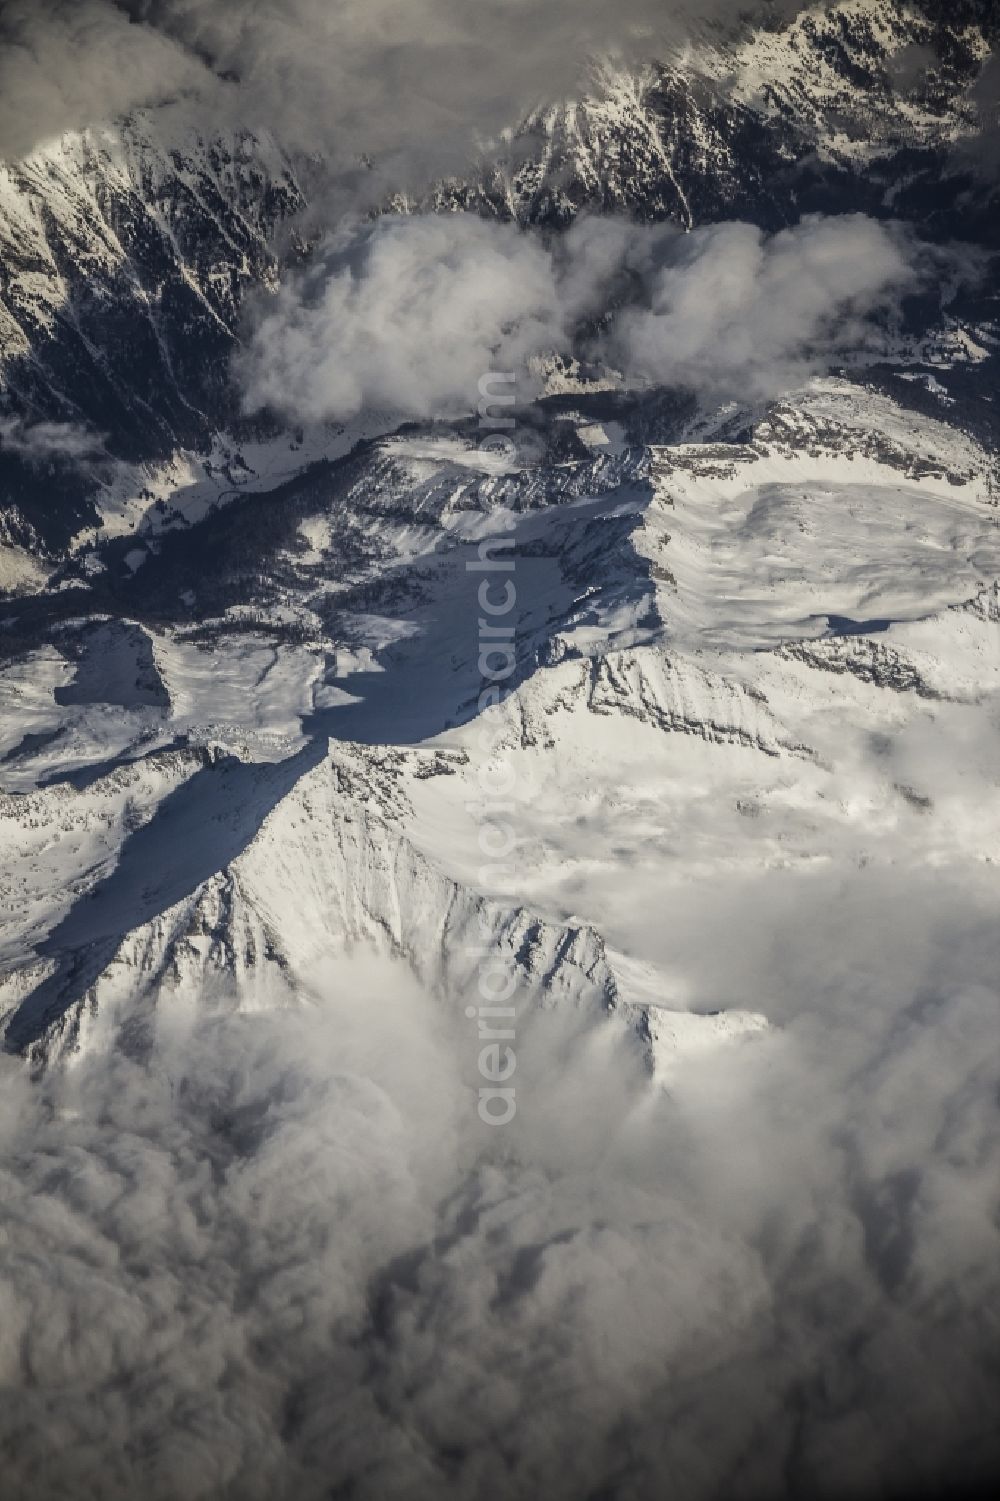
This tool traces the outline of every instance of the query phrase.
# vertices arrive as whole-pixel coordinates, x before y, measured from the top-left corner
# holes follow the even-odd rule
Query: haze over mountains
[[[883,0],[737,9],[563,3],[383,6],[55,3],[3,8],[0,128],[0,1023],[4,1029],[0,1440],[7,1496],[629,1498],[886,1497],[987,1486],[1000,1466],[996,1372],[1000,588],[995,7]],[[516,1014],[517,1116],[497,1131],[480,1120],[476,1005],[484,952],[508,976]],[[484,577],[509,599],[507,635],[485,636]],[[483,700],[486,640],[502,640],[502,692]],[[484,791],[499,768],[511,786],[498,809]]]

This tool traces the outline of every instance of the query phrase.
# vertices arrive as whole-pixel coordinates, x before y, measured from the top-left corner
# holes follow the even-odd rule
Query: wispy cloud
[[[12,453],[32,463],[43,464],[56,459],[79,460],[99,454],[104,447],[102,437],[80,424],[41,420],[32,422],[19,417],[0,417],[0,450]]]

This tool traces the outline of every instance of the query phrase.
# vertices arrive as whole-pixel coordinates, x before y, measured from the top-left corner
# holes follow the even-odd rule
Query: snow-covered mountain
[[[868,859],[871,826],[950,849],[959,836],[903,746],[993,709],[995,621],[984,603],[1000,574],[990,396],[997,344],[989,281],[947,305],[916,299],[897,356],[754,407],[603,388],[553,363],[544,400],[523,415],[517,460],[479,458],[469,422],[404,427],[390,411],[337,428],[251,431],[241,419],[229,372],[243,298],[281,276],[275,236],[304,204],[291,162],[260,133],[204,139],[169,108],[51,142],[0,174],[0,353],[4,380],[0,459],[4,824],[11,847],[3,982],[9,1046],[47,1053],[171,989],[191,997],[217,969],[253,995],[259,975],[306,976],[314,950],[373,943],[406,960],[423,982],[457,995],[467,980],[456,957],[476,920],[510,953],[532,1006],[559,997],[623,1014],[659,1068],[655,1039],[680,1025],[670,967],[605,918],[597,878],[575,870],[563,810],[582,805],[597,837],[646,860],[625,831],[642,826],[663,881],[754,863]],[[969,187],[961,147],[982,126],[973,89],[992,39],[989,9],[842,0],[726,45],[705,42],[640,73],[604,65],[590,97],[533,114],[479,178],[439,188],[436,203],[556,225],[588,205],[693,225],[741,215],[773,228],[815,208],[913,216],[925,233],[982,236],[989,189]],[[478,764],[470,733],[480,687],[473,574],[464,572],[482,538],[510,524],[518,567],[517,660],[502,735],[531,787],[560,767],[552,829],[527,828],[516,890],[477,881],[459,806]],[[719,829],[699,823],[702,794],[723,810]],[[635,758],[635,786],[623,792],[621,766]],[[861,752],[880,744],[876,774]]]
[[[617,1015],[661,1074],[679,1049],[750,1032],[767,1021],[731,997],[694,997],[631,894],[608,904],[609,880],[621,868],[660,892],[739,881],[749,869],[844,868],[885,860],[989,861],[1000,827],[990,747],[1000,689],[999,548],[996,459],[974,439],[847,381],[821,381],[771,407],[741,442],[631,444],[621,422],[596,416],[593,397],[549,411],[533,460],[498,471],[459,428],[383,437],[275,492],[237,498],[193,528],[152,536],[135,556],[109,553],[102,572],[32,603],[37,641],[3,668],[3,844],[17,852],[5,875],[4,1005],[8,1045],[44,1056],[124,1028],[140,1039],[150,1008],[191,1004],[211,983],[234,978],[244,1007],[263,995],[304,996],[318,961],[367,946],[405,961],[448,1004],[469,990],[473,931],[508,956],[525,1009],[567,1004]],[[475,560],[482,540],[506,529],[512,537],[517,591],[515,691],[499,710],[494,745],[516,771],[517,878],[484,880],[476,850],[475,784],[482,767]],[[978,723],[983,733],[960,792],[938,772]]]
[[[990,7],[910,3],[900,0],[845,0],[831,5],[806,6],[789,24],[759,29],[738,42],[705,39],[642,71],[603,63],[595,68],[592,95],[540,109],[519,126],[470,199],[466,187],[444,194],[531,222],[563,223],[585,207],[672,218],[689,227],[725,217],[779,227],[807,212],[863,211],[916,219],[946,232],[977,233],[994,240],[991,185],[970,189],[969,169],[984,122],[984,102],[974,88],[996,37],[997,20]]]

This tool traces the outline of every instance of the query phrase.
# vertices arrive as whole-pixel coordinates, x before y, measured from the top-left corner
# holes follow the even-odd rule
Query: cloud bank
[[[986,1312],[998,1298],[995,883],[985,873],[867,869],[852,876],[755,875],[675,913],[679,960],[697,992],[766,1006],[775,1030],[755,1042],[685,1061],[667,1093],[654,1094],[611,1024],[575,1031],[549,1012],[519,1035],[518,1117],[502,1134],[477,1127],[464,1007],[426,995],[394,967],[347,965],[317,977],[315,1005],[241,1017],[206,999],[198,1021],[160,1009],[149,1057],[91,1056],[35,1086],[7,1059],[0,1098],[0,1448],[7,1497],[296,1499],[469,1497],[483,1501],[611,1495],[632,1500],[897,1494],[984,1479],[997,1463],[995,1331]]]
[[[624,0],[612,8],[598,0],[316,0],[6,0],[0,11],[0,158],[15,157],[66,129],[95,124],[136,106],[157,104],[182,92],[206,126],[224,119],[274,130],[290,148],[323,152],[344,167],[363,153],[378,157],[397,180],[465,165],[478,137],[491,136],[539,102],[577,90],[589,59],[597,53],[638,49],[648,57],[708,23],[736,23],[752,12],[770,16],[796,7],[772,0],[749,6],[726,0]]]
[[[0,9],[0,160],[15,160],[66,131],[106,121],[141,105],[156,105],[205,85],[205,67],[174,40],[158,31],[130,24],[129,18],[107,0],[5,0]]]
[[[268,408],[296,421],[351,418],[364,408],[384,408],[419,417],[452,415],[475,405],[478,378],[490,368],[517,369],[539,353],[580,354],[620,370],[628,380],[683,387],[716,398],[772,396],[845,358],[885,345],[874,315],[888,316],[920,281],[920,252],[901,230],[857,215],[808,219],[772,236],[748,224],[728,223],[683,234],[671,226],[638,226],[619,219],[581,219],[565,236],[549,241],[514,227],[460,215],[385,218],[344,232],[328,244],[308,273],[288,281],[264,310],[237,367],[249,410]]]

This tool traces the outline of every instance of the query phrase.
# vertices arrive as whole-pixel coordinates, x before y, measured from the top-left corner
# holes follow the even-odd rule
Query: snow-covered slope
[[[486,942],[516,976],[521,1007],[567,1003],[614,1010],[618,996],[601,940],[592,929],[548,923],[520,907],[500,904],[455,881],[418,849],[405,829],[413,813],[406,788],[415,780],[454,774],[453,758],[434,754],[337,750],[326,758],[313,745],[291,761],[263,767],[223,758],[192,767],[188,778],[172,788],[147,823],[135,816],[122,827],[117,863],[94,862],[76,878],[77,900],[37,947],[51,967],[44,981],[19,1003],[8,1028],[8,1042],[20,1047],[45,1036],[47,1048],[93,1043],[95,1030],[108,1041],[120,1026],[139,1033],[149,1004],[194,1006],[214,985],[236,984],[243,1007],[285,995],[290,1004],[309,1000],[316,967],[360,946],[409,961],[420,980],[449,999],[474,990],[477,946]],[[93,788],[92,797],[108,805],[120,798],[120,773],[114,773]],[[630,1018],[638,1039],[649,1045],[643,1013]],[[165,769],[155,757],[140,787]],[[133,808],[138,769],[130,772],[129,806]]]
[[[990,862],[1000,830],[994,751],[1000,698],[1000,548],[994,459],[971,438],[846,381],[828,380],[775,404],[740,443],[629,445],[595,453],[595,413],[555,408],[521,468],[480,461],[461,427],[385,438],[274,493],[233,502],[172,546],[167,533],[135,567],[112,558],[90,590],[101,616],[36,620],[39,643],[2,669],[5,903],[4,1000],[8,1045],[41,1056],[105,1042],[123,1027],[138,1048],[150,1015],[230,983],[243,1006],[308,1003],[315,966],[369,948],[402,960],[449,1006],[465,1004],[476,938],[508,963],[526,1015],[556,1004],[615,1016],[665,1081],[684,1051],[749,1035],[766,1023],[766,1000],[698,991],[677,929],[657,916],[776,869],[847,871],[872,862]],[[480,543],[501,534],[513,537],[515,662],[505,703],[479,714]],[[498,757],[512,775],[513,863],[482,863],[479,778]],[[566,461],[567,432],[577,434],[577,458]]]

